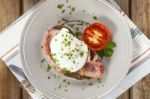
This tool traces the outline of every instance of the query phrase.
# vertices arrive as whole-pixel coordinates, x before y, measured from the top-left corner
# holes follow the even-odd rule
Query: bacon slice
[[[104,72],[104,68],[103,64],[102,64],[99,62],[95,62],[89,61],[91,62],[87,62],[83,68],[79,71],[79,75],[80,75],[93,78],[103,78]]]

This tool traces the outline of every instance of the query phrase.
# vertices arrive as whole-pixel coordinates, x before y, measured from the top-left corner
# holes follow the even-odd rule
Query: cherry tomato
[[[110,39],[110,33],[108,28],[104,25],[100,23],[95,23],[91,25],[85,29],[83,34],[82,38],[85,43],[86,45],[87,43],[88,48],[95,51],[98,51],[102,49],[106,46]]]

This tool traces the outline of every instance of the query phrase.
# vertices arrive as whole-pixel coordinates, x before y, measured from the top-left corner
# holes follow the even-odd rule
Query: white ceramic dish
[[[121,15],[114,10],[110,5],[106,3],[102,0],[66,0],[49,0],[44,3],[33,13],[26,26],[22,35],[21,42],[21,56],[24,70],[28,78],[35,87],[40,90],[43,94],[52,99],[56,99],[60,98],[67,99],[84,99],[95,98],[95,97],[99,98],[111,92],[124,78],[129,68],[129,65],[131,61],[132,57],[132,44],[131,39],[130,32],[126,25],[122,19]],[[117,46],[114,51],[114,54],[106,65],[105,68],[106,71],[105,76],[101,83],[100,83],[96,80],[90,80],[80,81],[66,77],[62,76],[59,78],[52,74],[54,73],[48,73],[40,66],[45,64],[41,64],[42,57],[41,48],[41,44],[44,33],[46,33],[47,28],[52,27],[52,26],[57,24],[57,21],[61,19],[62,18],[66,18],[70,20],[77,20],[75,19],[83,20],[90,23],[96,22],[100,22],[106,25],[110,29],[113,40],[116,42]],[[63,13],[56,7],[60,4],[64,4],[65,12]],[[75,8],[75,10],[72,14],[68,14],[70,13],[68,8],[66,8],[70,5]],[[71,83],[68,86],[60,89],[60,84],[65,87],[64,78],[67,82]],[[98,20],[94,21],[93,16],[97,16]],[[51,75],[51,79],[46,78]]]

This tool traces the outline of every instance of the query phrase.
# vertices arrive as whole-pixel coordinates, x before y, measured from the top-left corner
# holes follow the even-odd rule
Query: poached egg
[[[51,50],[51,56],[55,62],[62,70],[66,70],[70,72],[74,72],[78,71],[83,67],[87,60],[88,54],[88,48],[86,44],[82,41],[78,39],[73,35],[71,34],[67,28],[62,28],[56,36],[52,39],[50,44],[49,46]]]

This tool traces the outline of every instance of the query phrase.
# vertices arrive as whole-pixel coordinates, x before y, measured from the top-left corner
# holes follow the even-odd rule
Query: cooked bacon
[[[99,62],[94,62],[90,61],[92,62],[87,62],[85,65],[79,72],[80,75],[83,76],[94,78],[103,78],[104,72],[104,68],[103,64],[102,64]]]

